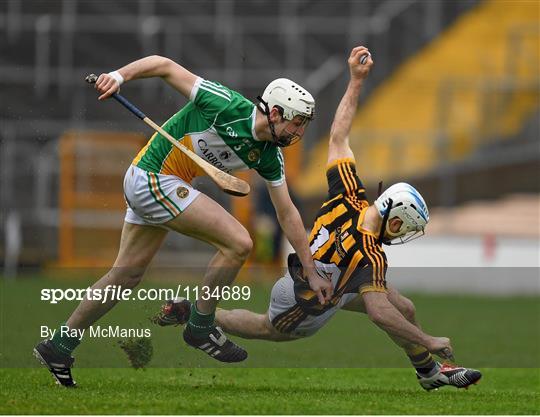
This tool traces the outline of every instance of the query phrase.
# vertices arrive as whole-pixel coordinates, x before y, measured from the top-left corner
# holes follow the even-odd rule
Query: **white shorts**
[[[279,279],[274,285],[271,292],[271,297],[268,312],[270,322],[275,326],[280,324],[279,315],[282,315],[288,311],[291,311],[291,318],[289,322],[294,321],[295,313],[293,309],[297,306],[294,293],[294,282],[287,270],[286,275]],[[291,331],[287,333],[294,337],[304,337],[311,336],[324,326],[336,313],[338,310],[358,296],[358,294],[349,293],[343,295],[337,305],[318,316],[308,315]],[[288,320],[284,315],[283,320]],[[275,318],[279,319],[274,323]]]
[[[160,225],[173,219],[185,210],[201,193],[188,183],[176,176],[151,173],[131,164],[126,173],[124,179],[124,194],[127,205],[127,210],[124,222],[142,225]]]

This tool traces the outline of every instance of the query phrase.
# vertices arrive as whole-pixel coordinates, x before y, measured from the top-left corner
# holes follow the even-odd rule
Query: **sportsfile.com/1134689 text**
[[[86,299],[105,303],[110,300],[125,301],[131,300],[142,301],[154,301],[158,300],[163,301],[182,297],[191,300],[201,300],[217,299],[226,301],[231,300],[236,301],[241,300],[246,301],[250,299],[251,295],[251,290],[249,286],[220,286],[212,288],[208,286],[201,286],[179,285],[175,288],[142,288],[134,290],[117,285],[109,285],[104,288],[45,288],[41,290],[40,299],[51,304],[57,304],[62,301],[79,301]]]

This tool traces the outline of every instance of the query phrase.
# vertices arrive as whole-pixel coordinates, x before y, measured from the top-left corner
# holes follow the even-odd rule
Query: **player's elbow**
[[[345,134],[342,132],[335,131],[337,132],[331,132],[330,135],[329,142],[330,146],[331,146],[342,149],[349,149],[349,138],[348,134]]]
[[[153,61],[154,67],[159,75],[159,76],[163,77],[167,77],[171,73],[174,66],[175,62],[169,58],[163,56],[157,55],[153,55],[149,57]]]

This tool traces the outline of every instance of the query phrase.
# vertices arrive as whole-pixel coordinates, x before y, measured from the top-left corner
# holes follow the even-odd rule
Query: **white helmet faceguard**
[[[425,227],[429,221],[429,214],[426,203],[418,191],[413,187],[406,183],[397,183],[388,188],[374,203],[381,217],[388,219],[398,217],[402,222],[400,229],[396,232],[390,231],[388,221],[385,226],[386,233],[391,238],[382,241],[386,244],[402,244],[417,238],[423,235]],[[392,202],[389,213],[387,213],[390,199]]]
[[[264,91],[262,97],[257,97],[261,102],[259,109],[268,117],[271,110],[274,106],[278,106],[283,110],[282,117],[289,121],[293,120],[295,116],[302,116],[305,121],[302,126],[304,129],[313,118],[315,109],[315,101],[312,95],[305,89],[289,79],[284,78],[280,78],[271,82]],[[269,121],[274,141],[278,146],[288,146],[301,138],[299,137],[292,137],[285,141],[281,141],[275,135],[273,128],[273,124]]]

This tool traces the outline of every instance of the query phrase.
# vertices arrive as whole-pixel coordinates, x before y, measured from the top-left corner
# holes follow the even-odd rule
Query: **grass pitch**
[[[416,384],[413,371],[406,369],[152,369],[141,371],[126,369],[74,369],[80,387],[71,391],[54,386],[48,373],[40,369],[4,369],[0,371],[3,386],[0,395],[0,413],[6,414],[284,414],[536,414],[540,408],[538,389],[538,370],[524,369],[483,369],[484,376],[479,385],[466,390],[448,388],[426,393]]]
[[[495,298],[413,295],[419,319],[427,332],[452,337],[458,363],[480,369],[484,376],[479,385],[463,391],[448,387],[438,391],[426,392],[420,388],[405,355],[361,313],[341,312],[315,336],[295,342],[283,343],[238,340],[250,353],[249,361],[236,365],[222,365],[181,343],[180,328],[157,328],[148,323],[148,318],[159,308],[160,302],[123,302],[99,322],[103,325],[117,324],[127,327],[151,327],[154,356],[147,370],[129,369],[127,357],[113,338],[86,339],[77,350],[74,376],[79,385],[74,391],[55,386],[49,373],[37,364],[31,353],[32,347],[40,340],[39,329],[41,325],[58,326],[77,303],[48,304],[39,300],[40,289],[67,286],[84,288],[89,282],[48,281],[41,279],[22,279],[14,283],[1,283],[0,414],[537,414],[540,409],[540,305],[538,297]],[[228,303],[229,307],[249,308],[261,312],[266,309],[270,286],[253,286],[253,298],[247,303]]]

